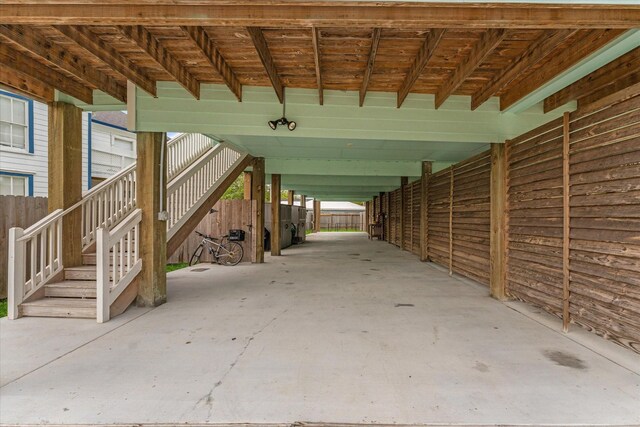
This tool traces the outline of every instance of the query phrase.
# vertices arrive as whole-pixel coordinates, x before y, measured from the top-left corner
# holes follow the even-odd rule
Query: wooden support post
[[[252,198],[252,172],[248,171],[244,171],[244,186],[243,188],[244,200],[251,200]]]
[[[365,205],[365,216],[363,226],[363,231],[367,231],[365,232],[369,233],[370,211],[370,202],[366,200]]]
[[[450,184],[449,207],[449,275],[451,276],[453,272],[453,208],[454,186],[454,168],[453,164],[450,168]]]
[[[319,232],[321,227],[321,204],[320,200],[314,199],[314,232]]]
[[[380,192],[378,198],[379,196],[379,210],[378,214],[382,214],[383,221],[380,223],[382,224],[381,237],[382,240],[391,243],[388,238],[385,225],[387,221],[390,221],[389,196],[386,197],[386,204],[385,201],[384,192]]]
[[[491,147],[490,221],[491,234],[490,235],[490,293],[493,298],[500,300],[506,299],[506,221],[507,217],[506,178],[506,167],[505,144],[493,143]]]
[[[281,222],[280,215],[281,193],[281,174],[272,174],[271,185],[271,225],[272,223],[271,232],[271,256],[281,256]]]
[[[294,190],[289,190],[287,196],[288,194],[288,205],[293,206],[294,204],[294,197],[295,193]]]
[[[301,207],[306,209],[306,195],[301,195],[300,198],[300,205]]]
[[[401,177],[400,192],[400,224],[399,228],[400,238],[399,240],[400,244],[400,249],[404,250],[405,238],[404,233],[406,225],[407,218],[405,216],[405,209],[407,201],[404,196],[405,188],[408,183],[408,177]]]
[[[421,187],[420,218],[420,261],[429,261],[428,252],[428,185],[430,176],[432,172],[432,162],[428,161],[422,162]]]
[[[563,118],[563,217],[563,249],[562,253],[563,279],[563,331],[568,332],[570,321],[570,312],[569,308],[570,298],[570,269],[569,265],[570,259],[570,195],[570,179],[569,170],[570,164],[569,160],[570,132],[569,128],[570,122],[570,112],[565,112]]]
[[[59,209],[66,209],[78,202],[82,197],[82,111],[73,105],[62,102],[51,102],[49,106],[48,159],[48,206],[49,212]],[[62,258],[63,266],[68,267],[82,265],[82,209],[76,209],[64,217],[62,228],[63,238],[62,245],[63,249]]]
[[[254,203],[252,218],[253,229],[252,230],[252,261],[255,263],[264,263],[264,220],[265,198],[265,163],[264,158],[255,158],[253,162],[252,181],[252,187],[251,192]]]
[[[166,300],[167,225],[165,220],[159,220],[159,213],[166,209],[166,193],[167,171],[166,155],[162,156],[162,146],[167,143],[164,134],[156,132],[137,132],[137,149],[136,186],[138,190],[136,196],[137,205],[142,211],[142,220],[140,230],[140,242],[139,246],[142,260],[142,270],[139,277],[137,302],[138,306],[154,307],[163,304]]]

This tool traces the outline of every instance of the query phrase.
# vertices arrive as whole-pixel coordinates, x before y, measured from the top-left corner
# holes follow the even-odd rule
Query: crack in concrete
[[[196,409],[203,403],[208,407],[207,422],[213,414],[213,393],[223,382],[246,352],[255,338],[259,335],[281,316],[288,312],[287,308],[274,317],[261,328],[253,333],[249,338],[239,353],[220,378],[209,391],[209,392],[199,399],[194,405],[194,409]]]

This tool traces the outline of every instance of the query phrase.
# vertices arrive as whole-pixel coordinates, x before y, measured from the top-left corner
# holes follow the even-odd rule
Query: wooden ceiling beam
[[[93,104],[93,91],[88,87],[83,85],[61,73],[56,71],[16,50],[4,43],[0,43],[0,63],[2,67],[32,78],[51,88],[57,89],[85,103],[89,104]],[[32,86],[39,87],[42,85],[33,84]]]
[[[472,111],[476,109],[490,98],[497,94],[511,83],[517,78],[529,72],[530,68],[534,66],[545,58],[562,43],[576,34],[577,30],[558,30],[551,33],[545,33],[537,40],[532,43],[526,51],[512,61],[502,72],[497,75],[482,88],[472,95],[471,107]]]
[[[428,33],[421,47],[400,88],[397,95],[397,106],[399,109],[406,97],[418,79],[437,48],[445,32],[445,29],[431,29]]]
[[[125,36],[131,40],[171,76],[193,96],[198,100],[200,97],[200,84],[186,68],[178,61],[175,58],[148,30],[141,26],[123,26],[119,29]]]
[[[378,48],[381,35],[381,28],[374,28],[372,34],[371,45],[367,64],[364,75],[362,84],[360,88],[359,95],[359,106],[362,107],[363,106],[367,91],[375,63]]]
[[[223,79],[225,83],[238,100],[242,102],[242,85],[233,70],[226,61],[206,32],[202,27],[183,27],[183,30],[198,47],[211,65]]]
[[[577,40],[572,44],[570,49],[565,49],[561,55],[557,55],[549,59],[545,66],[536,70],[536,72],[509,89],[501,95],[500,100],[501,110],[505,110],[517,102],[535,91],[560,74],[612,41],[625,31],[617,30],[598,30],[588,31],[587,34]]]
[[[578,108],[582,109],[586,105],[591,105],[596,103],[601,104],[602,99],[615,98],[615,94],[629,92],[630,88],[637,87],[640,83],[640,71],[634,72],[636,73],[629,74],[622,78],[616,79],[609,84],[601,87],[597,90],[589,94],[578,99]]]
[[[640,46],[605,65],[570,85],[548,97],[544,101],[544,113],[549,112],[571,101],[577,100],[586,97],[615,82],[623,79],[632,74],[637,73],[640,68]]]
[[[14,71],[6,67],[0,67],[0,87],[4,87],[11,91],[42,102],[47,103],[54,100],[54,88],[26,74]]]
[[[381,6],[375,2],[335,1],[302,2],[280,1],[257,2],[249,0],[238,0],[231,2],[176,1],[132,2],[128,0],[111,0],[94,7],[85,0],[46,1],[34,0],[4,0],[0,13],[0,23],[46,25],[140,25],[201,26],[251,26],[274,27],[299,26],[347,27],[370,28],[374,27],[393,28],[520,28],[543,29],[580,28],[622,28],[627,29],[640,27],[640,9],[639,5],[587,4],[549,4],[515,3],[497,4],[449,2],[436,3],[430,2],[421,3],[413,2]]]
[[[312,42],[314,54],[315,70],[318,91],[319,93],[319,104],[323,106],[323,87],[321,69],[321,62],[319,42],[320,38],[319,29],[316,27],[312,27]]]
[[[277,71],[276,67],[261,29],[257,27],[247,27],[246,29],[250,36],[257,52],[275,91],[280,103],[284,103],[284,88]]]
[[[126,102],[126,87],[110,76],[96,70],[93,65],[87,62],[81,58],[73,55],[65,48],[49,41],[29,27],[0,25],[0,35],[21,46],[47,62],[71,74],[90,85],[95,87],[118,100],[122,102]]]
[[[470,53],[460,62],[454,72],[442,86],[437,91],[435,97],[435,109],[439,108],[464,82],[485,60],[504,39],[507,32],[503,29],[488,29],[481,37],[474,46]]]
[[[60,33],[71,40],[90,54],[105,63],[124,78],[129,80],[135,84],[146,92],[155,97],[157,96],[156,82],[148,78],[140,68],[129,60],[121,55],[118,51],[102,40],[96,35],[92,33],[88,27],[80,26],[56,26],[55,29]]]

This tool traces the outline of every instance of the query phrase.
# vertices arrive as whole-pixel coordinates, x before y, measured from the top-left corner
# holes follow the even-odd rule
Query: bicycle
[[[241,245],[235,242],[228,240],[230,236],[226,235],[220,239],[195,231],[195,233],[203,238],[201,242],[194,252],[190,259],[189,266],[192,266],[200,262],[201,256],[205,249],[206,248],[216,262],[221,265],[230,266],[234,266],[241,262],[243,255],[243,249]]]

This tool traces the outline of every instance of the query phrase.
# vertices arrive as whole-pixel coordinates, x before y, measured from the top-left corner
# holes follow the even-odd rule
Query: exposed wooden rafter
[[[0,61],[3,69],[9,70],[29,76],[34,79],[51,88],[55,88],[88,104],[93,103],[93,91],[88,87],[83,85],[61,73],[45,66],[45,65],[10,47],[8,44],[0,43]],[[39,88],[41,85],[33,83],[26,86],[31,86]],[[48,91],[38,91],[43,94],[50,92]]]
[[[73,75],[77,78],[102,91],[122,102],[126,102],[126,87],[110,76],[100,72],[93,67],[90,63],[79,57],[73,55],[66,49],[54,43],[47,41],[46,38],[41,36],[31,28],[19,26],[14,26],[0,25],[0,35],[17,44],[49,63]]]
[[[483,62],[503,40],[506,34],[505,29],[490,29],[484,33],[475,45],[470,53],[458,65],[454,72],[444,84],[440,87],[435,96],[435,109],[439,108],[451,94],[455,92],[462,84]]]
[[[54,88],[26,74],[4,67],[0,67],[0,88],[5,87],[11,91],[42,102],[47,103],[54,100]]]
[[[499,74],[497,75],[481,89],[472,96],[471,107],[472,111],[476,109],[490,98],[498,93],[517,78],[522,76],[528,70],[549,55],[552,51],[569,38],[575,35],[578,30],[559,30],[548,34],[546,33],[537,40],[532,43],[528,49],[517,58]]]
[[[148,30],[141,26],[124,26],[119,29],[141,49],[145,51],[150,57],[192,95],[198,100],[200,97],[200,84],[186,68],[178,61],[175,58]]]
[[[153,80],[149,79],[139,67],[120,54],[119,52],[90,31],[89,27],[77,26],[56,26],[55,29],[62,34],[73,41],[87,52],[100,60],[109,66],[116,72],[125,78],[131,81],[146,92],[155,97],[157,93],[156,88],[156,84]]]
[[[359,94],[359,104],[361,108],[363,106],[367,91],[368,87],[375,63],[378,47],[381,35],[381,28],[374,28],[372,33],[371,46],[369,54],[368,60]]]
[[[206,32],[202,27],[183,27],[183,31],[191,38],[200,49],[211,65],[223,79],[225,83],[240,102],[242,99],[242,85],[231,68],[226,61]]]
[[[625,31],[617,30],[595,30],[586,32],[584,36],[579,38],[572,44],[570,49],[566,49],[561,55],[556,55],[548,60],[544,67],[540,68],[526,79],[522,80],[508,90],[500,96],[500,106],[501,110],[505,110],[527,96],[543,86],[558,75],[576,64],[613,40]]]
[[[284,88],[277,71],[276,67],[261,29],[257,27],[247,27],[246,29],[250,36],[267,74],[275,91],[280,103],[284,103]]]
[[[319,104],[323,106],[323,87],[321,69],[320,49],[319,45],[320,35],[318,27],[312,27],[312,41],[314,54],[315,70],[318,91],[319,93]]]
[[[388,28],[530,28],[539,29],[584,28],[631,28],[640,27],[640,9],[637,5],[591,4],[511,3],[501,4],[446,2],[407,2],[381,7],[376,2],[330,1],[304,2],[280,1],[257,2],[253,0],[238,0],[231,2],[204,2],[200,0],[186,1],[141,3],[128,0],[111,0],[93,8],[84,0],[69,0],[57,2],[30,1],[5,3],[0,10],[0,23],[51,25],[151,25],[252,26],[275,27],[298,26],[354,27],[363,28],[381,27]]]
[[[443,29],[433,29],[428,32],[424,42],[419,51],[403,82],[397,95],[397,107],[400,107],[413,86],[432,57],[440,42],[445,32]]]
[[[548,97],[544,101],[544,111],[549,112],[571,101],[577,100],[588,96],[600,90],[604,87],[626,78],[630,75],[640,73],[640,46],[586,76],[561,90]]]

